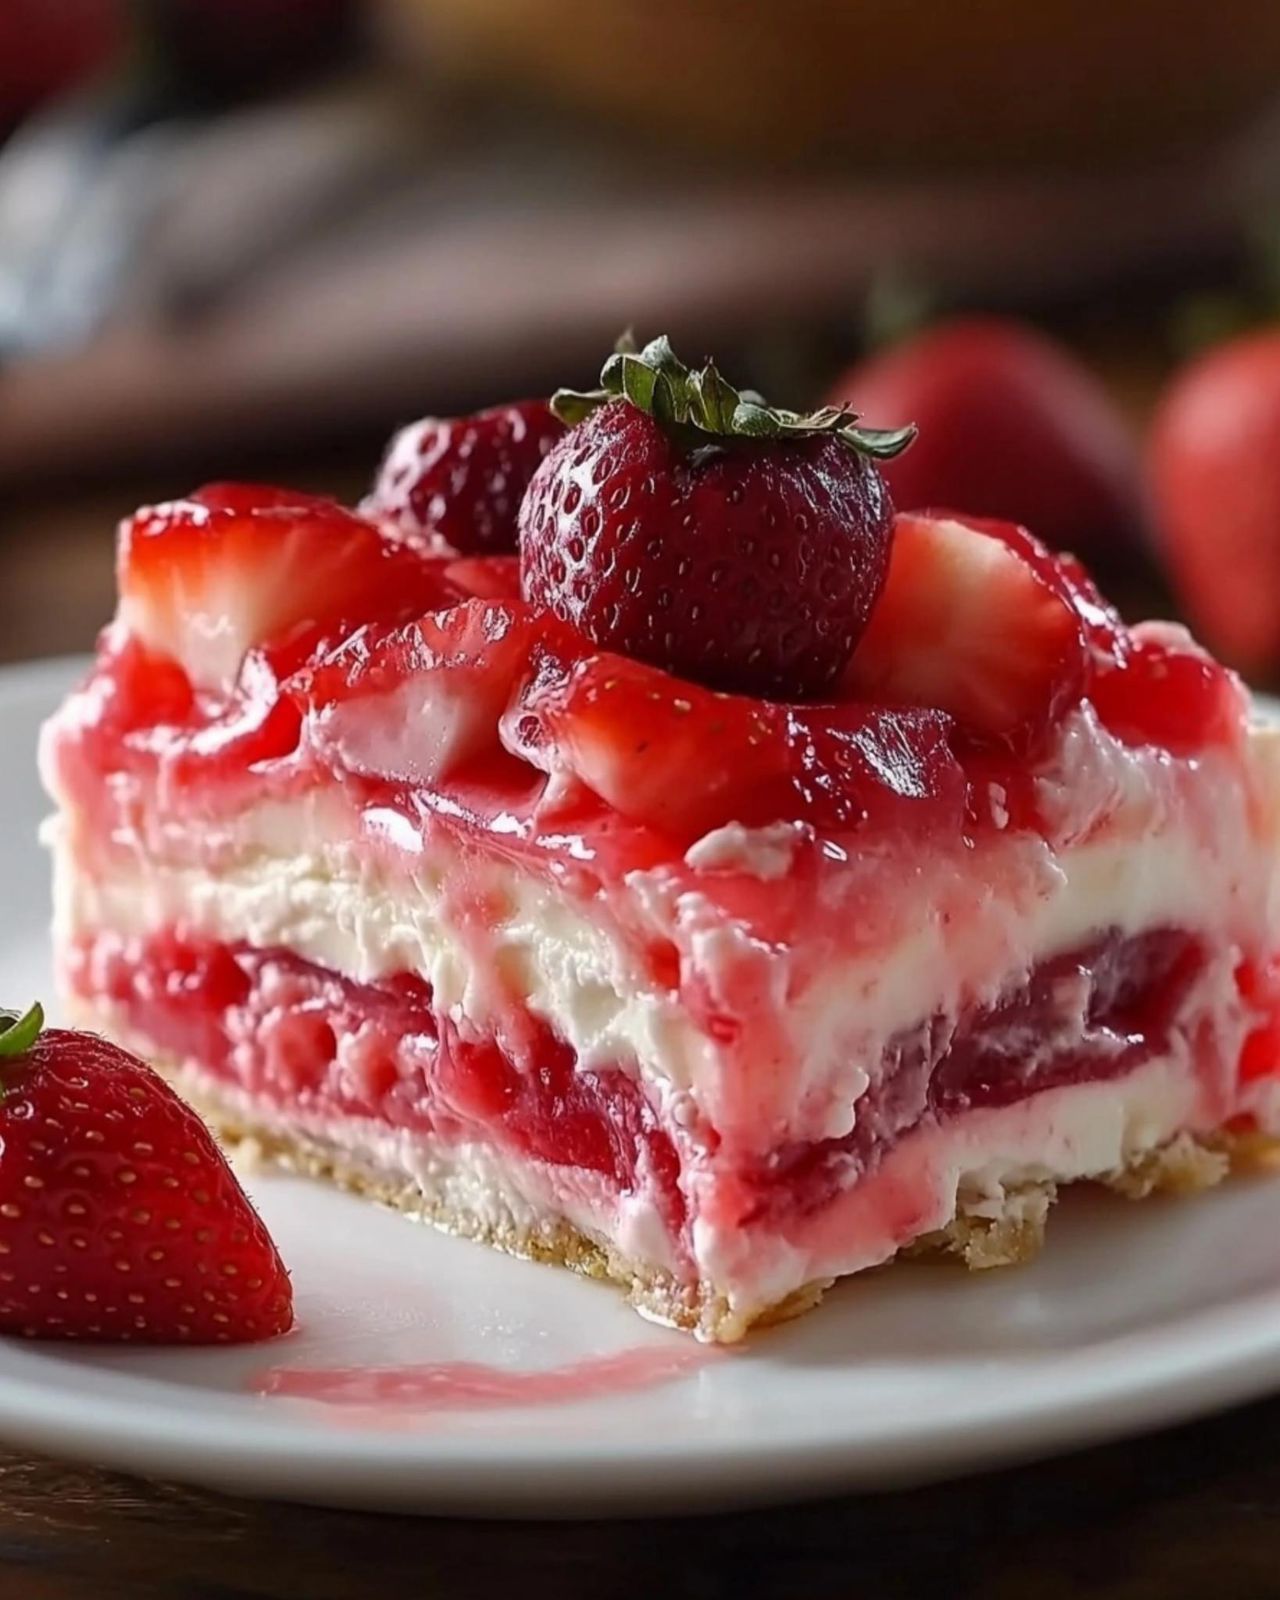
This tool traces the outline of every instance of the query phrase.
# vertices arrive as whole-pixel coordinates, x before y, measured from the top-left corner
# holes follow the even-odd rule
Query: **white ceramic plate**
[[[687,1341],[639,1321],[610,1289],[431,1233],[355,1200],[297,1180],[262,1176],[251,1189],[294,1274],[301,1329],[275,1346],[222,1351],[150,1351],[0,1342],[0,1437],[5,1443],[231,1491],[360,1507],[474,1514],[579,1515],[698,1509],[924,1480],[1184,1419],[1280,1385],[1280,1181],[1237,1182],[1194,1204],[1073,1197],[1053,1219],[1047,1251],[1030,1269],[975,1277],[945,1265],[904,1265],[844,1285],[812,1316],[646,1390],[556,1405],[520,1404],[481,1411],[361,1410],[260,1393],[264,1369],[375,1368],[464,1360],[520,1371],[548,1369],[642,1347],[684,1353]],[[73,675],[65,662],[0,673],[0,886],[0,1004],[49,995],[46,867],[34,836],[44,807],[31,762],[38,725]]]

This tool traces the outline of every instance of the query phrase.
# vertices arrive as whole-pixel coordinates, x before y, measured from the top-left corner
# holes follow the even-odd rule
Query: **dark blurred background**
[[[1080,547],[1135,609],[1180,604],[1219,649],[1265,680],[1280,660],[1280,345],[1269,358],[1280,301],[1280,5],[1274,0],[1108,0],[787,0],[0,0],[0,588],[6,613],[0,658],[84,648],[110,606],[111,527],[124,511],[212,476],[268,477],[357,499],[393,425],[590,379],[621,327],[668,332],[690,357],[714,352],[733,375],[794,406],[848,394],[878,423],[919,420],[922,443],[896,493],[1026,518],[1054,542]],[[1187,478],[1205,430],[1194,400],[1225,422],[1217,476]],[[1235,589],[1204,572],[1225,515]],[[1211,367],[1244,344],[1254,380]],[[1177,408],[1170,388],[1219,383]]]

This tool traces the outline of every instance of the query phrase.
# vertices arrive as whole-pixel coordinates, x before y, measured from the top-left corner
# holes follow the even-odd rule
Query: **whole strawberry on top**
[[[392,526],[411,541],[446,546],[462,555],[497,555],[514,553],[517,543],[517,514],[525,489],[543,459],[565,430],[545,399],[514,402],[460,418],[425,418],[402,429],[391,441],[364,509]]]
[[[0,1332],[28,1337],[184,1344],[247,1342],[283,1335],[294,1324],[290,1280],[273,1243],[205,1125],[156,1073],[135,1057],[95,1035],[43,1028],[43,1013],[38,1005],[21,1017],[0,1011]]]
[[[901,452],[915,430],[868,431],[844,408],[829,407],[807,416],[767,405],[757,395],[732,389],[713,364],[689,370],[661,337],[638,351],[628,341],[604,364],[599,391],[583,394],[560,390],[552,407],[571,427],[535,474],[520,509],[520,554],[523,595],[581,629],[594,643],[719,689],[790,700],[820,697],[838,681],[872,612],[886,576],[892,525],[891,501],[875,462]]]

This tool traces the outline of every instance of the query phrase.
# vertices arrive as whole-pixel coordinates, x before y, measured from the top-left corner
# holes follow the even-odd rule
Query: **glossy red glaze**
[[[1152,744],[1180,756],[1191,756],[1210,747],[1238,743],[1244,726],[1244,696],[1237,678],[1210,657],[1177,641],[1133,635],[1125,641],[1122,660],[1117,664],[1108,663],[1095,674],[1092,697],[1103,724],[1128,744]]]
[[[333,785],[414,814],[446,809],[459,825],[504,829],[504,848],[536,842],[539,861],[610,857],[619,871],[678,857],[692,838],[723,823],[799,822],[833,838],[931,840],[948,849],[989,827],[1038,828],[1035,757],[980,738],[928,704],[895,708],[861,700],[802,706],[711,692],[652,666],[597,650],[579,631],[513,596],[513,557],[435,558],[389,544],[376,528],[314,496],[222,483],[175,507],[138,516],[122,548],[122,567],[164,587],[164,562],[191,559],[204,576],[219,536],[235,559],[255,560],[283,527],[303,529],[299,546],[337,538],[345,561],[376,545],[381,623],[349,615],[349,595],[333,593],[329,632],[312,622],[251,647],[230,694],[195,689],[177,662],[115,626],[104,635],[95,672],[60,729],[56,758],[68,789],[99,796],[108,772],[136,774],[141,793],[178,792],[189,815],[212,819],[262,799],[287,800]],[[1240,736],[1244,704],[1232,675],[1174,635],[1130,634],[1071,557],[1054,557],[1016,525],[969,520],[977,530],[1008,545],[1075,617],[1089,665],[1084,681],[1046,701],[1054,720],[1068,714],[1084,689],[1105,725],[1127,744],[1160,746],[1181,757]],[[412,566],[414,580],[403,594],[382,579]],[[446,607],[408,623],[393,620],[425,602]]]

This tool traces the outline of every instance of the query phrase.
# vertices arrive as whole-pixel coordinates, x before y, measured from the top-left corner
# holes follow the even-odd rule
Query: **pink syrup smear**
[[[361,1420],[391,1422],[425,1414],[567,1404],[612,1397],[660,1385],[683,1376],[714,1359],[719,1351],[693,1344],[680,1348],[640,1346],[554,1368],[526,1371],[472,1362],[446,1362],[386,1368],[271,1368],[251,1379],[250,1387],[256,1395],[300,1399],[338,1408]]]

